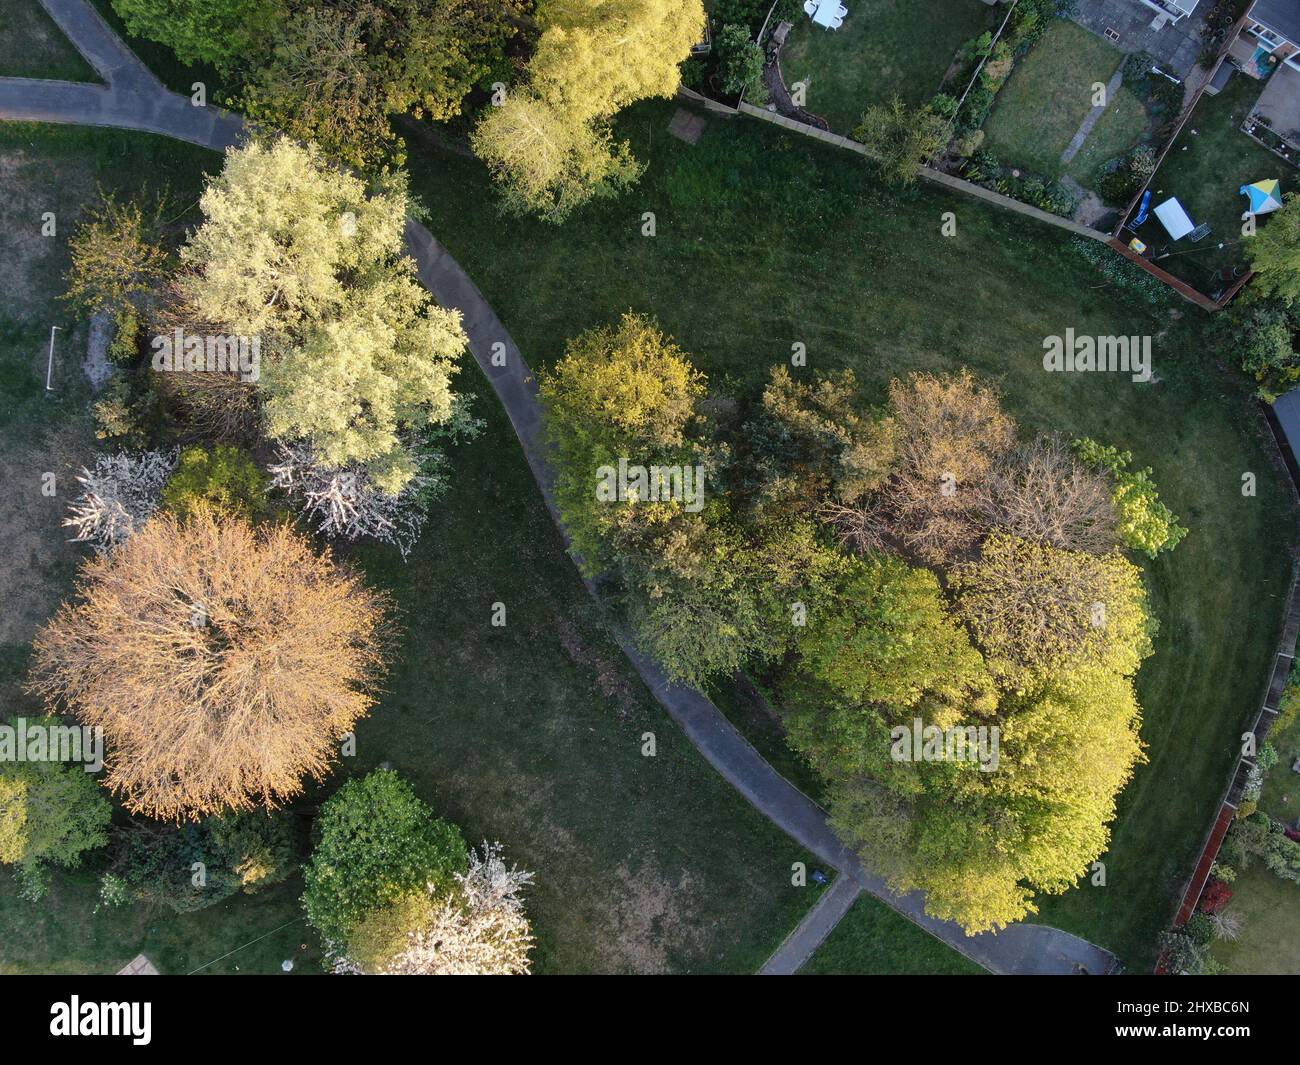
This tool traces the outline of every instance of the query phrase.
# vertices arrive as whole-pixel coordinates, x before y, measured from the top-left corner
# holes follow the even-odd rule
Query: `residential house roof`
[[[1250,18],[1293,43],[1300,44],[1300,0],[1257,0],[1250,12]]]

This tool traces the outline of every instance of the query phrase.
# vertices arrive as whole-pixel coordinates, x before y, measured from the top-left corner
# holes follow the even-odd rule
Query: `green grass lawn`
[[[1262,84],[1238,72],[1219,95],[1204,95],[1152,180],[1153,207],[1176,195],[1195,224],[1210,223],[1213,232],[1195,245],[1186,237],[1174,243],[1153,214],[1137,233],[1153,250],[1156,264],[1206,293],[1214,291],[1216,271],[1225,274],[1245,267],[1246,259],[1241,242],[1242,215],[1248,202],[1238,191],[1242,185],[1267,178],[1280,178],[1284,192],[1297,191],[1296,170],[1243,133],[1239,127],[1262,90]],[[1261,228],[1269,223],[1266,216],[1258,221]]]
[[[799,973],[810,975],[986,975],[984,969],[950,948],[873,896],[862,895]]]
[[[1066,167],[1066,172],[1086,188],[1096,189],[1102,176],[1102,168],[1110,161],[1122,156],[1145,139],[1150,123],[1145,104],[1136,94],[1121,85],[1078,152]]]
[[[1287,582],[1288,500],[1257,442],[1255,417],[1246,389],[1217,375],[1198,337],[1206,319],[1181,303],[1157,310],[1129,303],[1077,257],[1065,235],[973,201],[923,187],[901,195],[874,186],[869,170],[849,155],[753,121],[713,122],[694,148],[664,133],[674,104],[636,106],[619,125],[649,170],[631,194],[584,210],[560,227],[500,215],[480,163],[419,143],[412,144],[413,184],[431,211],[431,227],[475,278],[535,367],[557,359],[567,337],[630,310],[653,313],[722,388],[753,389],[801,342],[814,369],[854,368],[870,399],[882,400],[890,377],[915,369],[948,370],[964,365],[998,384],[1025,429],[1092,435],[1133,451],[1139,464],[1153,466],[1164,497],[1193,532],[1175,553],[1147,566],[1154,607],[1163,625],[1155,653],[1138,678],[1151,760],[1124,794],[1108,862],[1108,888],[1081,888],[1043,903],[1042,919],[1115,949],[1133,969],[1144,965],[1194,859],[1234,759],[1234,744],[1262,695]],[[1046,375],[1041,368],[1043,338],[1069,327],[1093,335],[1157,334],[1154,365],[1162,383],[1147,388],[1113,376]],[[1260,495],[1245,500],[1238,490],[1243,469],[1260,473]],[[940,236],[942,214],[951,209],[958,216],[958,236]],[[641,237],[641,213],[656,211],[658,236]]]
[[[791,887],[791,863],[812,860],[717,775],[650,696],[604,628],[545,510],[510,427],[472,361],[461,378],[490,425],[484,437],[458,449],[453,487],[407,564],[385,549],[350,553],[398,603],[403,641],[380,704],[358,728],[358,756],[298,804],[308,810],[347,778],[387,761],[411,779],[424,799],[463,827],[469,840],[501,839],[510,859],[538,873],[527,900],[538,938],[535,971],[754,971],[814,901],[811,889]],[[30,635],[67,594],[80,549],[70,546],[58,524],[66,498],[39,503],[39,475],[58,456],[62,485],[93,450],[76,355],[85,335],[62,342],[58,397],[43,398],[44,338],[51,322],[75,329],[55,300],[67,257],[62,239],[31,238],[6,260],[0,302],[0,356],[7,420],[1,421],[6,486],[22,504],[4,511],[8,565],[0,570],[0,597],[6,602],[6,639],[0,643],[6,709],[38,709],[18,694]],[[99,857],[77,874],[58,877],[50,897],[37,908],[18,898],[13,880],[0,877],[0,966],[26,971],[111,971],[142,950],[166,972],[187,972],[299,916],[296,882],[184,917],[137,907],[93,914]],[[220,166],[218,155],[137,133],[0,125],[0,157],[9,169],[3,222],[21,233],[39,226],[42,207],[54,210],[64,238],[100,183],[125,195],[168,183],[179,205],[194,204],[204,171]],[[210,968],[272,973],[286,956],[314,962],[319,950],[311,931],[296,922]],[[489,625],[493,602],[507,605],[507,626]],[[654,758],[640,753],[647,731],[658,739]]]
[[[781,55],[781,68],[787,88],[800,81],[807,82],[807,110],[825,117],[834,131],[850,134],[867,106],[886,102],[896,93],[912,106],[926,102],[937,92],[960,44],[982,33],[991,21],[990,8],[979,0],[936,0],[919,6],[912,0],[858,0],[844,5],[851,11],[838,31],[821,28],[800,12]]]
[[[1300,816],[1300,773],[1296,773],[1292,768],[1300,757],[1300,720],[1295,720],[1285,729],[1274,729],[1269,736],[1269,741],[1279,753],[1278,763],[1265,777],[1258,807],[1271,816],[1288,824],[1294,824]]]
[[[0,36],[0,76],[79,81],[98,81],[97,74],[60,30],[37,0],[5,0],[4,29]]]
[[[1249,869],[1241,872],[1232,888],[1234,894],[1228,907],[1243,920],[1243,928],[1238,940],[1215,942],[1212,955],[1233,975],[1294,975],[1300,972],[1300,884],[1277,877],[1257,862]]]
[[[1095,82],[1106,84],[1122,62],[1124,54],[1084,28],[1065,19],[1058,19],[1033,49],[1018,64],[997,97],[994,109],[983,127],[986,134],[985,148],[1004,166],[1018,167],[1056,180],[1064,171],[1060,158],[1091,109]]]

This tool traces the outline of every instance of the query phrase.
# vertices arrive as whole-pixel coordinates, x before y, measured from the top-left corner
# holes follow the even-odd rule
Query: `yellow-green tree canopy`
[[[940,694],[950,701],[975,700],[992,686],[978,654],[964,629],[948,612],[934,573],[911,567],[895,556],[875,554],[862,558],[846,558],[822,608],[813,611],[801,630],[798,644],[804,667],[846,699],[910,709],[926,695]]]
[[[1035,912],[1034,893],[1059,894],[1077,883],[1107,846],[1118,793],[1144,758],[1139,737],[1139,711],[1131,680],[1095,666],[1060,678],[1031,691],[1003,698],[995,717],[983,721],[1000,729],[997,769],[985,774],[972,762],[888,762],[878,778],[842,776],[832,782],[830,805],[835,829],[900,891],[924,890],[929,914],[960,922],[970,934],[999,928]]]
[[[1283,208],[1270,216],[1265,224],[1259,226],[1255,236],[1244,242],[1252,265],[1257,274],[1251,288],[1256,296],[1274,296],[1289,304],[1300,298],[1300,206],[1296,205],[1300,198],[1294,193],[1287,193]]]
[[[180,287],[198,322],[214,323],[230,334],[260,338],[262,357],[259,383],[269,435],[280,440],[306,440],[330,467],[361,462],[382,490],[395,495],[414,475],[417,463],[404,445],[403,432],[446,422],[452,416],[452,375],[466,341],[458,312],[437,307],[420,284],[402,244],[407,202],[404,190],[392,184],[373,192],[360,180],[327,164],[317,151],[282,138],[269,145],[255,144],[229,152],[223,172],[210,183],[201,200],[205,220],[181,255],[188,268]]]
[[[636,465],[696,463],[699,456],[688,445],[688,430],[695,418],[695,406],[705,393],[705,377],[693,367],[683,351],[648,318],[626,313],[617,325],[590,329],[571,340],[560,363],[540,376],[540,395],[547,417],[547,436],[557,460],[556,498],[576,551],[599,569],[606,539],[620,519],[616,502],[600,502],[596,492],[600,468],[616,466],[620,457]],[[641,503],[640,508],[661,506],[670,512],[680,510],[678,503]]]
[[[0,764],[0,863],[15,865],[26,896],[36,898],[43,895],[47,879],[43,867],[47,862],[74,868],[85,851],[105,845],[112,807],[95,777],[85,771],[83,765],[56,761],[16,761],[12,752]],[[63,727],[58,717],[28,722],[43,728]],[[16,720],[3,722],[16,729]]]
[[[526,0],[359,0],[323,5],[307,0],[292,0],[289,14],[272,38],[269,57],[259,64],[244,92],[243,110],[264,125],[316,143],[332,158],[360,168],[375,168],[390,160],[402,161],[404,152],[390,125],[390,117],[407,113],[442,121],[457,116],[470,89],[504,60],[506,44],[518,33],[518,21],[530,5]]]
[[[502,185],[505,207],[518,212],[533,211],[552,221],[561,221],[573,208],[594,197],[612,195],[638,178],[640,170],[625,144],[615,142],[607,122],[617,111],[642,98],[672,96],[680,82],[679,65],[703,35],[705,20],[701,0],[544,0],[536,14],[541,30],[525,84],[510,88],[504,101],[489,108],[473,134],[474,148]]]
[[[672,96],[680,81],[679,64],[704,36],[704,12],[701,0],[542,0],[536,18],[543,31],[528,67],[530,84],[544,98],[570,112],[575,120],[605,117],[642,98]]]
[[[1022,687],[1032,680],[1059,676],[1087,666],[1102,666],[1124,676],[1132,676],[1152,650],[1153,625],[1146,609],[1146,596],[1140,570],[1117,553],[1101,557],[1065,550],[996,532],[985,541],[980,559],[955,566],[948,576],[960,611],[997,675],[1011,687]]]

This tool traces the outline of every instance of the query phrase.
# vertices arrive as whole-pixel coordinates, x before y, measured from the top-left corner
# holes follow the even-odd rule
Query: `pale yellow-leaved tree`
[[[536,20],[543,30],[528,68],[527,84],[509,90],[500,105],[490,108],[474,132],[474,146],[501,184],[506,207],[517,212],[535,211],[548,220],[561,221],[578,204],[596,197],[613,195],[636,179],[640,171],[625,143],[615,142],[607,121],[619,110],[642,98],[672,96],[679,83],[679,65],[704,34],[705,17],[701,0],[543,0]]]

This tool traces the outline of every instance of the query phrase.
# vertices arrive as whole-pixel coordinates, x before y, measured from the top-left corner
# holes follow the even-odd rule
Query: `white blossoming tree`
[[[356,463],[336,469],[323,464],[311,445],[304,441],[279,447],[279,461],[269,467],[272,487],[283,489],[297,505],[300,513],[313,524],[316,531],[328,537],[353,541],[362,538],[371,538],[394,545],[405,559],[418,539],[427,517],[428,505],[441,489],[442,480],[437,461],[424,464],[426,471],[415,475],[396,495],[391,495],[377,487],[364,466]]]
[[[335,467],[306,439],[280,443],[277,462],[268,467],[273,487],[283,490],[294,501],[300,514],[323,536],[354,541],[365,537],[394,545],[405,559],[420,536],[431,503],[446,491],[448,461],[437,445],[475,439],[484,429],[485,421],[471,414],[468,401],[456,396],[447,422],[420,435],[421,444],[406,448],[416,471],[395,495],[385,490],[364,464],[357,462]]]
[[[71,505],[63,525],[76,531],[73,542],[89,542],[97,552],[102,554],[126,540],[145,523],[158,507],[162,491],[176,467],[178,452],[174,449],[167,451],[147,451],[133,455],[125,452],[98,456],[92,469],[83,468],[77,479],[84,490]]]
[[[334,964],[336,974],[410,975],[528,975],[534,938],[519,894],[523,888],[533,882],[533,873],[504,865],[501,844],[484,842],[481,854],[471,849],[467,873],[456,874],[457,891],[409,897],[379,910],[361,924],[351,938],[348,953]]]

